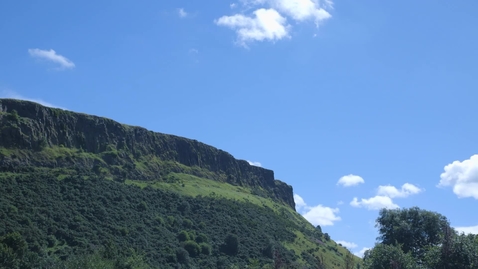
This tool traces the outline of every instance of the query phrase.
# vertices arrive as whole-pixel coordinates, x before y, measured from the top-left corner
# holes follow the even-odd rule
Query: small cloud
[[[440,181],[437,187],[444,187],[451,186],[453,187],[453,191],[457,196],[459,198],[466,198],[470,197],[478,199],[478,154],[475,154],[468,159],[461,161],[455,161],[449,164],[444,167],[444,172],[440,176]]]
[[[383,208],[391,209],[395,209],[399,208],[399,206],[393,203],[392,199],[390,197],[384,196],[377,196],[367,199],[363,199],[363,198],[359,201],[355,196],[353,199],[350,203],[351,206],[356,207],[361,207],[366,208],[369,210],[379,210]]]
[[[349,187],[359,185],[357,184],[362,184],[364,183],[364,179],[362,177],[355,175],[351,174],[349,175],[348,175],[341,177],[337,183],[337,185],[341,185],[345,187]]]
[[[199,52],[197,49],[193,48],[192,47],[189,51],[190,54],[198,54]]]
[[[262,167],[261,163],[259,162],[254,162],[247,160],[248,163],[253,166]]]
[[[395,186],[388,185],[384,186],[379,186],[377,191],[377,195],[368,199],[364,199],[358,200],[355,196],[350,203],[351,206],[356,207],[361,207],[366,208],[369,210],[378,210],[383,208],[392,209],[396,209],[400,207],[393,202],[392,198],[405,198],[411,195],[417,194],[423,191],[423,190],[410,183],[404,183],[399,191]]]
[[[0,98],[7,98],[21,100],[29,101],[37,103],[47,107],[58,108],[66,110],[66,109],[52,104],[44,101],[40,99],[30,98],[26,98],[15,92],[10,90],[2,90],[0,93]]]
[[[343,201],[340,201],[336,204],[341,205],[345,204],[344,203]]]
[[[292,26],[286,22],[288,18],[297,23],[308,21],[314,21],[317,27],[324,21],[331,18],[331,14],[326,10],[333,9],[333,4],[331,0],[318,1],[316,0],[242,0],[238,2],[244,6],[245,10],[253,10],[252,13],[238,13],[231,16],[223,16],[215,21],[217,25],[226,26],[237,31],[238,43],[246,48],[246,42],[261,41],[276,41],[290,36],[289,33]],[[237,7],[237,3],[233,3],[229,5],[232,10]]]
[[[332,208],[321,205],[313,206],[308,206],[300,195],[294,194],[294,200],[296,204],[296,210],[308,221],[315,226],[319,225],[322,226],[333,226],[335,221],[339,221],[342,219],[335,214],[339,213],[339,208]]]
[[[56,53],[57,52],[52,49],[48,50],[34,49],[28,49],[29,55],[35,58],[46,60],[60,65],[62,70],[63,69],[71,69],[75,67],[75,64],[71,61],[65,57]]]
[[[340,244],[348,249],[353,249],[358,247],[358,245],[352,242],[342,241],[336,241],[336,243]]]
[[[407,197],[411,195],[417,194],[423,191],[423,190],[410,183],[406,183],[403,185],[399,191],[396,187],[390,185],[384,186],[379,186],[377,194],[380,195],[386,196],[392,198],[403,198]]]
[[[183,8],[179,8],[178,10],[178,14],[180,18],[184,18],[188,16],[188,14]]]
[[[296,208],[297,212],[298,211],[303,208],[307,206],[305,202],[302,197],[297,194],[293,194],[295,195],[293,196]]]
[[[340,221],[341,219],[340,217],[336,215],[339,211],[339,209],[337,208],[332,208],[323,206],[319,204],[319,205],[312,207],[307,207],[307,211],[303,216],[311,223],[315,226],[319,225],[322,226],[333,226],[335,221]]]
[[[243,14],[238,14],[231,16],[224,16],[216,20],[215,23],[221,26],[225,26],[235,30],[238,37],[237,43],[247,48],[247,43],[252,41],[275,40],[279,40],[289,36],[288,32],[290,27],[287,23],[287,20],[283,17],[274,9],[262,9],[255,10],[252,17],[241,15]]]
[[[372,249],[370,248],[365,247],[363,248],[359,251],[354,253],[354,255],[359,256],[357,257],[363,258],[364,254],[366,251]]]
[[[454,227],[454,229],[460,233],[470,234],[474,234],[478,235],[478,224],[477,226],[461,227]]]

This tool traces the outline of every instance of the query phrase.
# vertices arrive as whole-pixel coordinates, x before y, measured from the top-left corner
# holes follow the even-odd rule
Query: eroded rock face
[[[247,161],[235,159],[231,154],[200,142],[186,138],[149,131],[144,128],[125,125],[109,119],[47,107],[32,102],[9,99],[0,99],[0,147],[20,150],[21,154],[12,154],[0,153],[0,169],[4,171],[19,171],[36,167],[59,168],[97,172],[105,169],[118,179],[147,180],[159,179],[172,172],[183,172],[240,186],[247,186],[258,190],[261,194],[275,199],[295,208],[292,187],[281,181],[275,180],[273,171],[259,167],[249,165]],[[43,153],[44,149],[55,148],[63,149],[55,155]]]

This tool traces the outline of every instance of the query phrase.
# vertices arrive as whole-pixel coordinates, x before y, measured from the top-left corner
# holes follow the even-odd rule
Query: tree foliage
[[[374,248],[366,252],[364,258],[364,267],[367,269],[383,269],[387,268],[398,269],[478,269],[478,243],[474,235],[459,234],[451,227],[447,218],[438,213],[424,210],[417,207],[406,209],[397,209],[393,210],[385,209],[381,210],[377,219],[377,224],[380,235],[377,239],[381,240]]]

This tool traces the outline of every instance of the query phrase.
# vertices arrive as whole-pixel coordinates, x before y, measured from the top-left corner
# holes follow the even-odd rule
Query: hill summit
[[[128,180],[148,181],[165,179],[171,172],[188,174],[253,189],[255,194],[270,198],[295,208],[292,187],[282,181],[274,179],[274,171],[250,165],[247,161],[235,159],[231,154],[200,142],[182,137],[149,131],[144,128],[125,125],[109,119],[47,107],[33,102],[10,99],[0,99],[0,147],[8,148],[41,150],[48,147],[76,150],[81,150],[82,154],[68,156],[48,156],[41,158],[34,154],[26,153],[19,156],[3,156],[0,160],[0,167],[9,171],[19,172],[34,167],[52,168],[70,170],[94,171],[117,180]]]

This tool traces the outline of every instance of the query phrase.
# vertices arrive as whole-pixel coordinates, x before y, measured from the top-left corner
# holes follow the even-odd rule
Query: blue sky
[[[89,1],[77,2],[52,0],[48,1],[5,1],[0,7],[0,96],[28,99],[71,110],[108,117],[124,123],[142,126],[155,131],[193,138],[227,151],[240,159],[245,159],[275,171],[276,177],[292,185],[304,202],[300,210],[313,224],[318,224],[336,240],[346,241],[355,253],[373,245],[377,234],[373,224],[380,207],[404,207],[417,206],[445,214],[455,227],[467,227],[478,234],[478,214],[473,214],[478,202],[478,161],[476,111],[478,96],[478,31],[478,2],[473,0],[453,1],[377,1],[332,0],[317,2],[310,0],[178,1]]]

